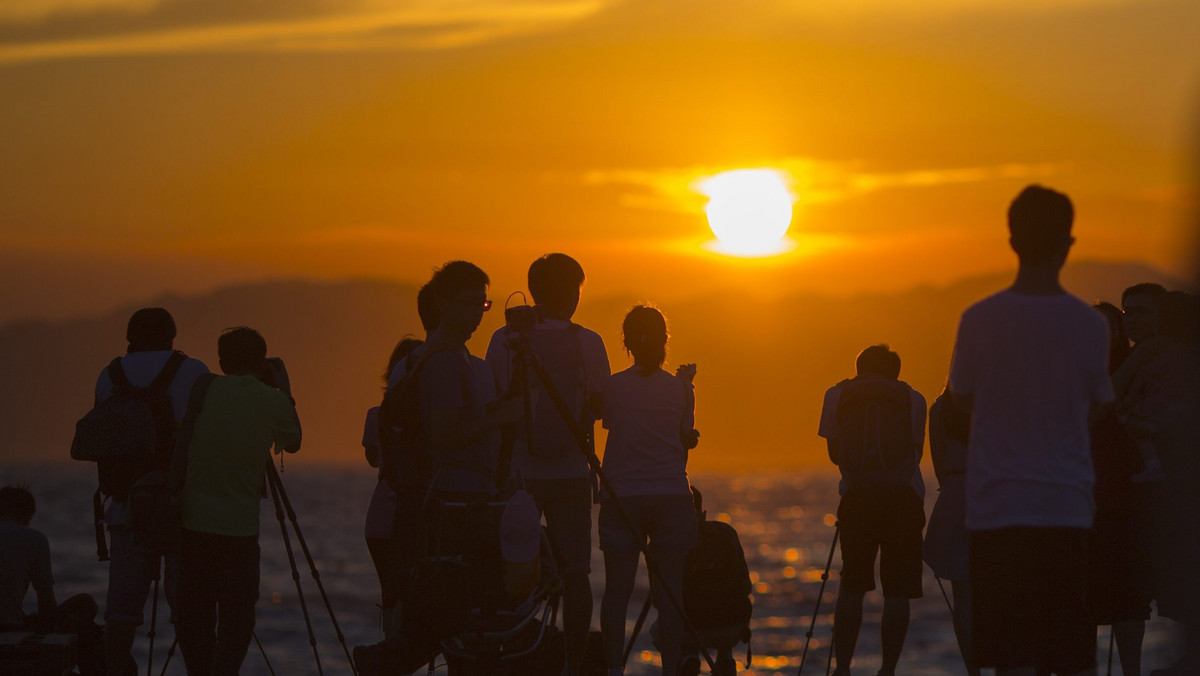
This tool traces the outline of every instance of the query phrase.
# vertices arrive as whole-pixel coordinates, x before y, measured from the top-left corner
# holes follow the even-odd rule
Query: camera
[[[507,328],[511,331],[519,333],[526,333],[533,330],[536,324],[541,320],[539,307],[535,305],[519,305],[506,308],[504,313]]]
[[[286,368],[282,359],[278,357],[268,357],[265,361],[262,370],[258,376],[261,381],[270,386],[281,390],[290,396],[290,380]]]

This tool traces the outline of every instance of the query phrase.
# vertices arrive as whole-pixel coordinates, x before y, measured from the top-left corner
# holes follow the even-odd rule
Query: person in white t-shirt
[[[579,675],[593,610],[590,575],[593,477],[588,460],[533,373],[528,372],[532,430],[519,425],[512,451],[511,472],[533,497],[545,520],[549,535],[564,562],[564,606],[563,621],[567,676]],[[579,302],[585,272],[577,261],[563,253],[550,253],[532,262],[528,272],[528,285],[536,307],[537,320],[528,337],[506,325],[493,333],[485,359],[494,376],[497,390],[504,393],[514,386],[517,341],[523,340],[544,367],[553,385],[571,410],[574,419],[589,437],[600,411],[601,392],[611,372],[604,343],[598,334],[571,321]]]
[[[599,539],[605,562],[605,588],[600,613],[605,657],[610,675],[621,675],[627,605],[633,589],[641,552],[648,538],[650,556],[657,571],[652,586],[660,631],[663,676],[675,676],[683,656],[683,622],[667,595],[681,602],[684,566],[687,553],[698,546],[698,528],[686,467],[689,450],[697,445],[699,434],[694,427],[695,396],[692,381],[696,372],[695,364],[681,364],[674,376],[661,368],[666,356],[667,328],[664,316],[655,308],[638,305],[628,313],[623,323],[624,345],[634,359],[634,366],[610,376],[603,393],[603,423],[608,432],[602,470],[613,493],[603,498],[598,521]],[[633,528],[621,518],[621,507],[630,518]]]
[[[1020,262],[1014,285],[967,308],[960,321],[948,385],[957,402],[971,409],[968,455],[966,524],[970,534],[970,576],[972,580],[974,649],[978,667],[995,667],[999,676],[1053,672],[1059,674],[1095,674],[1095,630],[1087,614],[1085,537],[1094,513],[1094,473],[1090,451],[1089,418],[1114,399],[1108,372],[1108,328],[1103,317],[1062,288],[1058,277],[1072,243],[1073,206],[1067,196],[1041,186],[1029,186],[1018,195],[1008,211],[1010,243]]]
[[[124,673],[133,661],[131,650],[137,627],[143,623],[143,610],[160,566],[160,554],[135,541],[130,531],[126,503],[128,489],[137,478],[157,467],[152,463],[105,460],[98,463],[101,486],[112,499],[104,515],[110,538],[109,580],[104,615],[105,624],[104,643],[109,674]],[[120,360],[121,369],[131,385],[147,388],[172,361],[182,359],[167,389],[177,426],[184,417],[192,388],[198,377],[210,371],[200,360],[178,356],[173,349],[176,326],[171,314],[163,308],[142,308],[132,315],[127,326],[128,351]],[[109,369],[105,368],[97,377],[94,400],[98,403],[112,396],[114,386]],[[165,588],[168,601],[173,603],[177,563],[176,556],[166,558]]]
[[[833,386],[825,393],[818,434],[827,440],[829,456],[843,476],[838,489],[842,497],[838,508],[843,568],[835,615],[837,676],[848,676],[861,625],[865,592],[875,589],[874,568],[877,553],[880,558],[880,578],[884,599],[881,627],[882,676],[893,674],[903,648],[909,623],[911,599],[922,597],[921,533],[925,523],[923,481],[919,467],[925,435],[926,399],[900,379],[901,358],[885,344],[869,346],[856,357],[856,377]]]

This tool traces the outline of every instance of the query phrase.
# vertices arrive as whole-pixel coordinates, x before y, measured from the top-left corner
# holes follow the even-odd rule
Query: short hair
[[[585,277],[582,266],[573,258],[563,253],[551,253],[538,258],[530,265],[527,278],[528,286],[535,303],[542,304],[553,304],[571,299],[584,283]]]
[[[259,372],[264,366],[267,354],[267,344],[262,335],[252,328],[241,326],[226,329],[218,338],[218,353],[221,369],[227,374],[247,374]]]
[[[1153,282],[1143,282],[1131,286],[1125,289],[1122,294],[1121,299],[1122,306],[1124,306],[1128,297],[1135,295],[1147,295],[1154,299],[1158,299],[1167,294],[1167,289],[1161,284]]]
[[[490,284],[490,280],[485,272],[475,264],[465,261],[451,261],[436,269],[428,284],[433,295],[438,298],[449,299],[465,290],[469,290],[481,286],[486,289]]]
[[[437,303],[432,284],[432,281],[422,286],[417,295],[417,311],[423,329],[427,334],[435,331],[440,323],[441,311]]]
[[[176,326],[172,316],[166,309],[159,307],[150,307],[137,310],[130,318],[127,325],[126,339],[129,345],[130,351],[165,350],[171,348],[176,334]]]
[[[1066,195],[1040,185],[1029,185],[1012,202],[1008,211],[1008,223],[1012,244],[1019,257],[1046,258],[1058,253],[1069,243],[1074,214],[1072,203]]]
[[[10,516],[18,520],[20,524],[28,525],[36,511],[36,501],[28,486],[22,483],[18,483],[0,487],[0,515]]]
[[[886,344],[876,344],[868,347],[861,351],[856,359],[856,373],[861,376],[866,373],[871,373],[893,379],[898,379],[901,369],[901,360],[898,354]]]
[[[639,305],[632,308],[627,314],[622,324],[624,347],[637,360],[651,365],[641,370],[644,375],[652,373],[665,362],[666,344],[669,336],[665,316],[656,308],[649,305]]]

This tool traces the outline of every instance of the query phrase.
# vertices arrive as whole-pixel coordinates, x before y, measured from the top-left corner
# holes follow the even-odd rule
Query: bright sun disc
[[[739,169],[718,174],[699,183],[696,189],[710,199],[705,209],[711,230],[720,242],[719,250],[725,253],[746,256],[760,256],[778,253],[784,248],[783,238],[791,222],[793,198],[782,175],[771,169]]]

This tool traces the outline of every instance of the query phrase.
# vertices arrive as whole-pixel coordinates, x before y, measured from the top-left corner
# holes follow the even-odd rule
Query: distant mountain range
[[[853,358],[864,346],[886,341],[903,357],[902,377],[932,401],[944,383],[958,317],[969,304],[1011,283],[1009,274],[965,279],[953,285],[839,299],[801,294],[770,301],[729,295],[690,299],[662,306],[672,329],[667,365],[697,361],[697,423],[702,432],[701,445],[692,455],[693,467],[710,470],[789,468],[826,462],[816,429],[824,389],[853,373]],[[381,374],[392,345],[406,333],[419,334],[414,288],[384,281],[285,281],[233,287],[196,297],[164,297],[148,304],[169,308],[180,328],[176,346],[216,369],[216,336],[226,327],[249,324],[264,333],[272,354],[285,358],[306,431],[302,456],[321,461],[362,462],[360,442],[364,412],[381,398]],[[111,358],[125,351],[124,330],[133,306],[100,318],[57,322],[18,322],[0,329],[0,461],[67,459],[75,421],[91,407],[95,378]],[[1181,283],[1144,264],[1082,262],[1067,266],[1063,283],[1080,298],[1119,301],[1121,289],[1136,282],[1156,281],[1177,289]],[[633,298],[591,298],[586,296],[575,319],[604,336],[614,371],[629,364],[620,342],[620,323]],[[491,311],[470,345],[480,355],[503,315]]]

